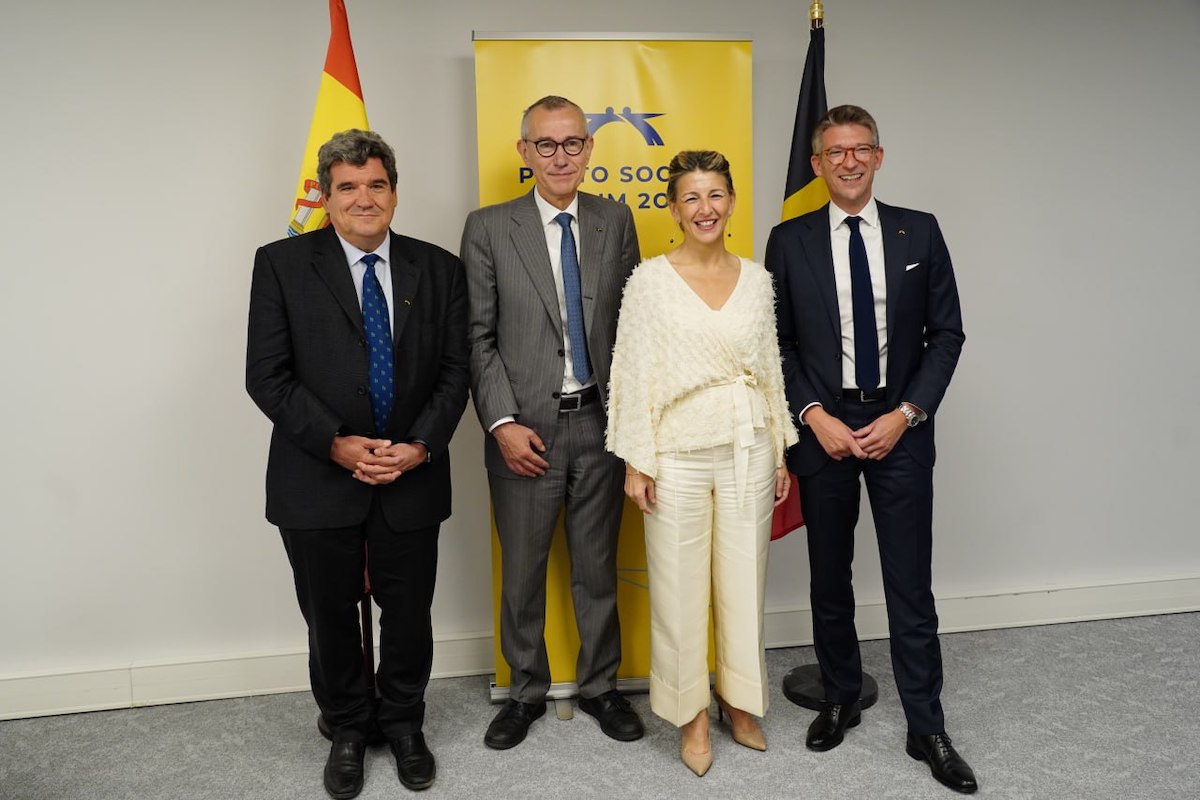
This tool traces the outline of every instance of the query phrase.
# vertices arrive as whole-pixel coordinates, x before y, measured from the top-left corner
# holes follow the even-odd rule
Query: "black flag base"
[[[782,685],[784,695],[793,703],[818,712],[824,709],[826,705],[825,691],[821,680],[819,666],[815,664],[806,664],[794,668],[785,675]],[[863,672],[862,679],[861,707],[864,711],[874,705],[878,699],[878,686],[876,680],[869,674]]]

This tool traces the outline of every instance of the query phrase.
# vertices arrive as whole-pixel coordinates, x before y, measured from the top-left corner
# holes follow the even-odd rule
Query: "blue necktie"
[[[370,362],[369,367],[369,385],[376,435],[382,435],[391,412],[394,394],[393,361],[393,348],[387,302],[374,268],[380,257],[374,254],[367,254],[360,259],[366,266],[363,282],[363,294],[362,309]]]
[[[571,226],[572,216],[565,211],[556,216],[555,221],[562,227],[561,252],[561,261],[567,317],[567,332],[571,347],[573,370],[574,375],[580,383],[586,383],[592,374],[587,349],[581,293],[580,271],[576,246]]]
[[[850,229],[849,252],[853,318],[853,328],[855,343],[855,376],[859,388],[867,393],[879,387],[879,344],[875,313],[875,304],[865,243],[859,228],[861,217],[852,216],[845,219]]]

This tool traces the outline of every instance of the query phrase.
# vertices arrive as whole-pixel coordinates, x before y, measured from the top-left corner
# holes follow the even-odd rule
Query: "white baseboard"
[[[307,653],[293,652],[71,673],[0,678],[0,720],[295,691],[308,690]],[[937,599],[942,633],[1173,613],[1200,610],[1200,577],[1135,583],[1043,590],[1028,590],[992,595]],[[490,631],[449,637],[436,637],[433,670],[434,678],[493,673],[494,648]],[[767,611],[765,625],[768,648],[812,644],[811,616],[808,608]],[[882,603],[858,606],[856,625],[861,639],[887,638],[887,614]]]

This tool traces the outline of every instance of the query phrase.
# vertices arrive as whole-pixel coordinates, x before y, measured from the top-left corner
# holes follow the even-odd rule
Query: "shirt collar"
[[[559,209],[545,200],[535,188],[533,191],[534,199],[544,226],[551,224],[560,213],[567,212],[578,222],[578,192],[566,209]]]
[[[829,217],[831,230],[835,230],[842,225],[848,216],[859,216],[870,227],[879,228],[879,214],[876,199],[872,196],[862,210],[856,215],[844,211],[831,201],[829,205]]]
[[[341,245],[346,257],[348,265],[353,265],[359,262],[367,252],[360,249],[346,240],[339,234],[336,235]],[[390,266],[390,232],[385,237],[380,246],[373,251],[377,255],[383,263]]]

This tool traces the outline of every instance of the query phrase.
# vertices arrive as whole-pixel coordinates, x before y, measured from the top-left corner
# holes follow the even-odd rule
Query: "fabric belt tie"
[[[728,383],[731,386],[734,412],[734,431],[733,446],[735,483],[739,508],[743,507],[749,466],[749,456],[756,437],[755,430],[766,427],[762,402],[757,402],[756,379],[752,374],[742,374]]]

